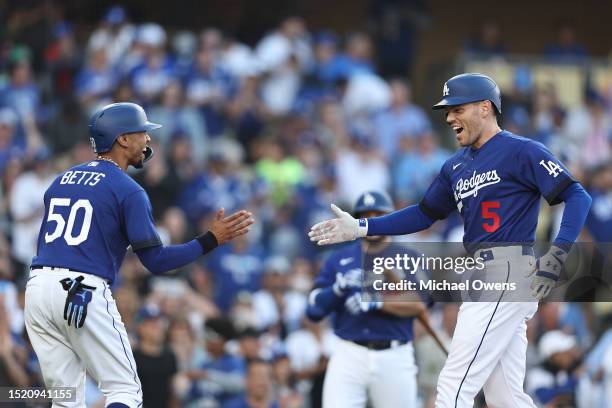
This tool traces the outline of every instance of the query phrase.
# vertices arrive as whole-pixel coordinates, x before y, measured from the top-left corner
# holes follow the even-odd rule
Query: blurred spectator
[[[32,169],[23,173],[17,177],[10,193],[10,209],[13,220],[12,237],[12,254],[24,269],[17,271],[17,277],[21,278],[36,252],[38,236],[45,209],[45,204],[43,200],[44,194],[56,176],[50,166],[51,157],[49,150],[40,150],[32,159]]]
[[[186,30],[180,30],[173,35],[172,40],[172,49],[175,59],[175,67],[178,78],[183,78],[189,70],[193,62],[193,56],[197,48],[197,37],[192,31]]]
[[[178,370],[176,358],[172,350],[165,347],[165,328],[159,308],[153,304],[143,306],[138,315],[138,330],[139,340],[138,345],[134,350],[134,357],[138,373],[142,386],[143,404],[148,407],[154,407],[167,408],[176,404],[175,397],[172,388],[173,379]]]
[[[47,126],[47,130],[45,134],[45,139],[54,154],[58,155],[69,152],[75,146],[79,140],[88,140],[87,126],[88,121],[78,101],[72,96],[70,96],[61,103],[59,114],[53,118]]]
[[[247,152],[249,161],[254,160],[253,151],[258,142],[267,120],[271,118],[271,113],[265,105],[263,101],[259,90],[260,82],[260,78],[256,72],[246,74],[241,78],[240,86],[236,93],[229,102],[227,106],[227,112],[228,118],[235,129],[236,138]]]
[[[279,207],[286,203],[292,193],[294,187],[302,181],[304,176],[304,169],[301,163],[295,158],[287,154],[285,150],[279,141],[273,139],[259,140],[258,146],[260,158],[255,164],[255,168],[257,175],[263,179],[270,187],[269,191],[270,201]]]
[[[395,165],[393,168],[393,175],[395,195],[397,200],[403,204],[414,203],[418,201],[425,193],[430,184],[439,172],[441,167],[451,154],[450,152],[440,147],[437,136],[427,131],[416,138],[407,137],[403,137],[400,143],[408,145],[401,149],[396,157]]]
[[[364,130],[355,128],[352,133],[350,144],[338,151],[335,164],[336,166],[338,193],[341,202],[348,203],[354,203],[361,193],[366,191],[381,190],[388,190],[391,184],[391,179],[388,168],[384,160],[377,151],[371,130],[366,125]]]
[[[554,62],[566,62],[570,63],[581,62],[588,56],[585,46],[579,42],[576,36],[575,27],[568,22],[561,22],[556,29],[556,36],[555,41],[546,45],[544,51],[544,55],[550,60]]]
[[[259,63],[250,47],[238,41],[235,37],[230,34],[226,33],[223,37],[220,53],[220,63],[225,70],[231,75],[242,80],[244,77],[256,75],[260,71]]]
[[[486,19],[481,24],[478,31],[471,39],[467,41],[464,47],[465,52],[471,55],[483,58],[504,57],[506,52],[506,47],[502,39],[501,30],[499,22],[493,19]]]
[[[135,29],[133,25],[128,22],[126,11],[122,6],[113,6],[108,9],[99,26],[90,36],[87,48],[89,53],[103,46],[107,51],[107,56],[111,65],[115,65],[126,54],[134,39],[135,33]]]
[[[228,311],[234,300],[240,291],[244,290],[252,293],[260,288],[261,276],[263,272],[263,256],[261,247],[249,243],[246,238],[242,237],[233,241],[229,244],[218,248],[207,257],[205,261],[207,267],[211,272],[214,284],[214,293],[213,298],[218,307],[224,312]]]
[[[247,366],[245,383],[246,387],[246,392],[244,396],[232,400],[227,403],[226,408],[282,408],[274,398],[273,391],[272,366],[263,359],[251,360]],[[297,407],[300,405],[290,405],[285,408]]]
[[[189,138],[191,145],[192,157],[197,165],[202,165],[208,152],[208,137],[204,120],[198,111],[194,108],[190,106],[185,106],[185,102],[181,82],[173,80],[166,85],[161,96],[161,104],[155,105],[150,109],[150,119],[156,123],[162,123],[163,127],[156,131],[155,136],[155,141],[161,144],[167,150],[174,139],[179,133],[183,136]]]
[[[301,407],[305,406],[301,395],[296,390],[296,378],[291,366],[287,353],[283,346],[281,345],[273,352],[272,361],[273,384],[274,388],[273,394],[279,402],[280,408]]]
[[[393,162],[400,146],[400,142],[402,138],[416,139],[431,130],[431,124],[429,119],[422,108],[412,103],[411,98],[411,91],[409,85],[401,79],[397,78],[389,81],[389,85],[391,92],[391,103],[389,107],[375,117],[374,122],[375,130],[378,140],[378,145],[388,161]]]
[[[39,86],[34,79],[29,54],[29,50],[25,49],[19,52],[19,49],[14,49],[10,59],[9,70],[9,82],[0,91],[0,106],[4,106],[11,107],[17,114],[21,122],[28,120],[35,120],[40,109],[41,98]]]
[[[300,87],[301,79],[300,75],[310,66],[312,59],[312,53],[309,36],[305,23],[301,17],[291,16],[282,21],[278,29],[264,37],[256,46],[255,51],[260,70],[267,74],[261,85],[262,99],[266,107],[274,114],[280,115],[288,113],[292,107]]]
[[[22,388],[30,386],[30,382],[28,374],[25,369],[27,355],[24,345],[18,336],[11,332],[10,321],[5,305],[4,293],[0,293],[0,383],[4,385]]]
[[[75,92],[87,115],[91,113],[98,107],[111,102],[110,98],[113,91],[118,82],[118,76],[108,59],[107,51],[105,46],[99,46],[90,50],[86,65],[79,73],[75,81]]]
[[[296,378],[299,382],[297,386],[300,391],[304,395],[306,406],[314,407],[321,407],[322,399],[323,380],[329,357],[333,351],[334,343],[337,339],[333,332],[325,322],[316,323],[304,317],[302,321],[303,328],[293,332],[286,338],[286,347],[291,367],[295,374]]]
[[[539,366],[530,370],[527,375],[527,386],[528,392],[536,397],[536,401],[548,407],[563,408],[575,407],[575,393],[580,373],[575,371],[580,363],[580,354],[574,337],[559,331],[551,331],[544,334],[538,344],[539,353],[542,360]]]
[[[247,327],[240,331],[238,335],[239,347],[239,353],[246,361],[250,361],[254,359],[261,358],[262,350],[261,351],[260,338],[261,332],[252,327]]]
[[[557,93],[555,87],[551,84],[543,86],[536,87],[534,91],[533,100],[533,123],[534,139],[548,146],[556,154],[562,157],[565,156],[564,152],[563,141],[561,136],[562,128],[565,118],[565,110],[560,106]]]
[[[240,146],[231,139],[219,139],[210,150],[206,170],[194,175],[194,177],[186,183],[180,195],[180,205],[191,222],[197,222],[219,207],[223,207],[229,213],[247,204],[255,192],[255,188],[251,180],[242,173],[236,171],[242,159],[243,152]]]
[[[208,319],[205,328],[205,339],[207,358],[201,366],[186,372],[192,382],[187,394],[183,395],[183,404],[186,408],[227,406],[228,401],[240,394],[244,389],[243,377],[245,372],[245,362],[242,358],[229,354],[226,350],[227,341],[236,338],[236,333],[230,320],[220,318]]]
[[[219,64],[213,51],[205,48],[200,48],[196,54],[192,67],[187,75],[185,82],[185,91],[188,104],[199,109],[203,117],[206,127],[207,133],[211,136],[220,136],[224,131],[226,125],[224,111],[226,102],[233,86],[233,80],[230,76]]]
[[[384,1],[376,0],[370,2],[369,17],[375,31],[374,37],[376,48],[377,62],[380,72],[383,76],[406,76],[411,77],[419,41],[419,31],[429,25],[428,1],[418,0],[408,0],[400,1],[390,0]]]
[[[568,144],[570,144],[572,149],[568,154],[584,166],[589,167],[612,158],[612,149],[610,136],[612,133],[612,118],[607,114],[606,107],[606,102],[600,94],[594,90],[589,89],[586,93],[584,106],[580,105],[569,112],[564,129],[564,135]]]
[[[48,45],[45,51],[45,59],[51,80],[52,91],[55,98],[70,98],[72,94],[74,82],[76,76],[82,63],[82,51],[77,45],[72,24],[66,21],[62,21],[56,25],[53,31],[54,41]]]
[[[166,34],[164,29],[159,25],[152,23],[147,23],[139,27],[139,35],[141,42],[145,42],[149,50],[145,53],[143,62],[134,68],[130,73],[130,78],[133,90],[141,102],[147,105],[155,102],[169,83],[178,77],[174,66],[174,62],[166,52],[165,48],[166,44]]]
[[[281,255],[273,255],[266,260],[264,268],[265,270],[262,280],[262,289],[256,292],[253,296],[254,309],[257,317],[258,328],[262,330],[267,330],[271,329],[277,333],[283,338],[289,333],[299,328],[300,322],[305,310],[307,300],[306,295],[290,289],[288,279],[291,269],[291,265],[288,259]]]
[[[268,34],[261,39],[255,48],[255,52],[260,69],[266,72],[273,72],[281,69],[293,58],[300,69],[309,66],[312,58],[312,53],[309,35],[307,31],[305,22],[301,17],[295,16],[290,16],[282,21],[277,29]]]
[[[171,207],[178,204],[178,198],[182,188],[182,182],[177,176],[177,174],[169,169],[169,164],[165,158],[165,150],[160,148],[155,143],[151,143],[159,158],[148,163],[145,170],[136,174],[134,178],[146,191],[153,206],[153,215],[155,219],[159,220],[164,213]]]
[[[23,139],[18,138],[16,131],[17,121],[18,120],[17,116],[11,108],[0,108],[0,174],[3,174],[6,166],[10,160],[14,158],[19,159],[26,154],[27,145]]]
[[[193,369],[197,369],[203,365],[207,357],[206,352],[198,340],[195,332],[188,320],[183,318],[174,319],[170,322],[168,330],[168,343],[173,352],[176,357],[179,373],[183,375]]]

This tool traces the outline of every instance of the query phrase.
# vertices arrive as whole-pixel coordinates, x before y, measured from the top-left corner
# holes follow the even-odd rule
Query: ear
[[[491,111],[492,109],[492,105],[491,101],[486,100],[481,102],[481,111],[482,117],[487,117]]]
[[[120,146],[124,147],[128,147],[128,142],[126,134],[122,134],[117,137],[116,141]]]

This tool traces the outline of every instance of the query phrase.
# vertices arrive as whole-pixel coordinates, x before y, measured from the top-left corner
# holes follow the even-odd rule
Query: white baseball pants
[[[483,388],[488,408],[535,408],[536,406],[523,388],[526,368],[526,351],[527,347],[526,322],[536,313],[538,302],[514,302],[495,301],[491,302],[464,302],[460,308],[457,322],[447,359],[438,380],[435,408],[462,408],[473,407],[475,395]],[[485,262],[488,280],[516,282],[520,295],[505,293],[501,298],[526,298],[530,292],[529,288],[530,280],[524,277],[525,271],[532,266],[535,258],[531,255],[524,255],[520,246],[492,248],[495,259]]]
[[[106,405],[116,402],[125,404],[131,408],[139,408],[142,404],[142,391],[128,337],[107,282],[97,276],[71,271],[61,268],[44,268],[40,270],[33,270],[27,283],[25,297],[25,321],[28,335],[39,360],[46,387],[77,387],[77,402],[54,402],[52,407],[85,407],[85,400],[84,396],[86,371],[98,382],[98,386],[106,398]],[[88,307],[87,316],[83,327],[78,329],[73,326],[68,326],[63,314],[67,292],[62,287],[59,280],[68,277],[73,279],[81,275],[85,277],[82,283],[95,287]]]
[[[339,338],[329,362],[325,378],[323,392],[323,408],[365,408],[368,398],[373,408],[396,408],[415,407],[417,400],[417,387],[416,383],[417,367],[415,363],[413,346],[411,342],[406,344],[380,351],[367,349],[367,348]]]

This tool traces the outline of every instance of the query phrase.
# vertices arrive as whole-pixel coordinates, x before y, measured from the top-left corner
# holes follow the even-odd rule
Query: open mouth
[[[452,126],[452,128],[456,135],[458,136],[463,132],[464,128],[460,126]]]

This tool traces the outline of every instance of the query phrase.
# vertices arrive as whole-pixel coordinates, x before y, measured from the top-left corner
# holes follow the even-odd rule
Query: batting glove
[[[320,245],[326,245],[350,241],[367,236],[367,219],[362,219],[358,220],[353,217],[347,212],[343,211],[335,205],[331,203],[331,209],[338,218],[333,219],[320,222],[314,225],[309,233],[310,240]]]
[[[532,270],[528,272],[526,276],[530,277],[534,275],[531,285],[532,292],[532,296],[539,300],[540,300],[546,297],[554,287],[559,279],[559,276],[563,268],[563,265],[568,255],[566,251],[558,247],[553,245],[546,254],[537,260]]]
[[[360,269],[353,269],[344,274],[339,272],[336,275],[336,280],[333,285],[332,288],[334,292],[338,297],[342,297],[352,290],[356,289],[360,289],[362,285],[362,273]]]
[[[87,307],[92,299],[92,291],[96,289],[95,287],[83,284],[82,282],[84,278],[82,275],[74,279],[65,278],[60,281],[64,290],[68,292],[66,298],[63,317],[67,321],[68,326],[72,325],[76,328],[80,328],[83,327],[87,314]]]
[[[380,310],[383,306],[383,302],[377,301],[364,301],[362,298],[361,292],[357,292],[347,298],[345,302],[345,307],[351,314],[356,315],[361,313],[365,313],[376,310]]]

